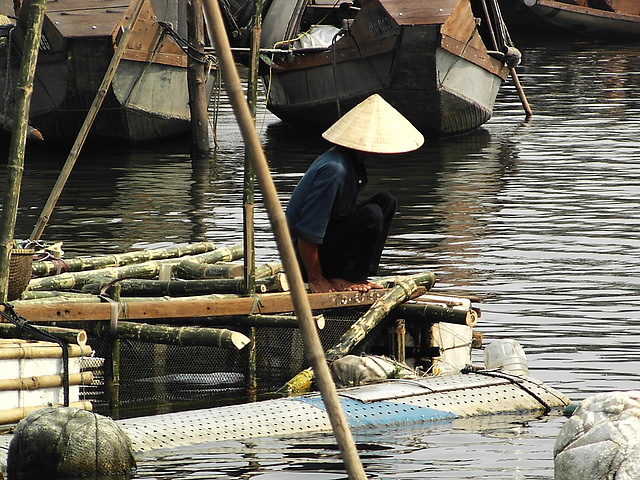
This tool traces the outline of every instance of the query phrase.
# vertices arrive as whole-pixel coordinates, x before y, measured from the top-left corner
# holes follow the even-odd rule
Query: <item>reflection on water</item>
[[[528,354],[530,373],[578,401],[600,391],[640,389],[640,328],[636,319],[640,300],[640,117],[639,60],[636,47],[564,42],[550,46],[539,42],[519,46],[524,55],[520,76],[535,116],[527,123],[513,85],[507,84],[500,93],[493,120],[476,132],[460,138],[430,140],[420,151],[371,163],[369,191],[386,188],[399,198],[399,209],[384,256],[381,274],[433,270],[438,277],[437,290],[483,296],[483,314],[478,327],[487,342],[502,337],[518,339]],[[228,106],[222,113],[217,134],[219,150],[213,161],[192,165],[185,145],[154,146],[142,151],[88,152],[81,156],[43,237],[47,241],[63,240],[67,255],[123,251],[161,242],[171,243],[210,240],[227,245],[241,240],[243,145]],[[375,478],[419,478],[552,479],[553,475],[552,447],[563,417],[541,419],[512,416],[396,429],[354,432],[369,474]],[[137,478],[312,478],[325,479],[344,478],[331,436],[315,435],[292,439],[258,439],[249,444],[222,445],[153,454],[141,460]],[[322,139],[291,130],[266,113],[258,118],[258,125],[278,190],[284,203],[308,164],[328,147]],[[65,157],[39,154],[27,158],[16,236],[24,239],[32,229]],[[264,209],[257,208],[256,233],[258,263],[279,259]]]

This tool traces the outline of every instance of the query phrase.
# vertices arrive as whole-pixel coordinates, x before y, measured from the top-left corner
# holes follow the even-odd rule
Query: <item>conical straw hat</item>
[[[323,138],[335,144],[365,152],[386,154],[407,152],[415,150],[424,143],[424,137],[408,120],[378,94],[373,94],[344,115],[322,134]]]

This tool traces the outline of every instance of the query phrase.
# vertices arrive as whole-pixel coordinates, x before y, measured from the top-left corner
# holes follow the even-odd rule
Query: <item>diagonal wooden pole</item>
[[[16,95],[14,115],[7,169],[6,188],[2,214],[0,218],[0,302],[7,302],[10,256],[17,215],[17,211],[23,171],[30,103],[41,35],[43,19],[46,7],[46,0],[34,0],[29,4],[28,26],[25,38]]]
[[[311,364],[339,447],[350,479],[364,480],[366,476],[358,454],[335,388],[313,320],[308,299],[287,226],[285,216],[269,171],[268,164],[258,137],[252,115],[243,94],[241,83],[233,58],[222,17],[220,7],[217,0],[204,0],[205,13],[210,37],[213,41],[220,63],[226,89],[247,148],[258,180],[285,271],[291,286],[292,300],[299,324],[307,357]]]
[[[36,241],[40,238],[58,199],[78,157],[99,110],[112,82],[126,46],[132,33],[133,27],[141,11],[145,0],[136,0],[136,5],[132,12],[128,23],[121,37],[115,52],[108,67],[101,84],[62,169],[39,218],[30,236],[30,240]]]

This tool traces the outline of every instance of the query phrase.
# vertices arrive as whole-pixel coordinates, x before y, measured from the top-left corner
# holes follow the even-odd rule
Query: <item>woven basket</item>
[[[33,257],[35,253],[35,249],[20,249],[14,248],[10,251],[9,274],[7,296],[8,301],[19,299],[22,293],[31,279]]]

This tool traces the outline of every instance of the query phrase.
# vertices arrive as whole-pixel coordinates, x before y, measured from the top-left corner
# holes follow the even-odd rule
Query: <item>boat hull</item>
[[[491,57],[484,46],[474,42],[477,33],[472,29],[447,27],[443,20],[428,24],[418,25],[399,24],[381,4],[365,6],[354,21],[351,35],[338,41],[333,51],[294,54],[294,58],[277,61],[277,66],[263,77],[268,91],[268,108],[282,120],[293,125],[317,129],[327,128],[344,113],[372,94],[379,94],[395,107],[425,134],[450,135],[468,132],[487,122],[491,117],[497,93],[506,76],[507,70],[499,61]],[[472,15],[470,10],[457,6],[452,12],[452,16]],[[384,25],[387,27],[373,31],[359,26],[359,22],[368,25]]]
[[[115,0],[104,0],[108,3],[99,7],[89,2],[74,10],[66,8],[72,6],[73,0],[61,0],[47,6],[42,35],[46,46],[39,53],[30,108],[30,124],[39,130],[46,141],[72,141],[78,134],[89,112],[109,66],[120,29],[128,21],[126,4],[122,5]],[[138,143],[184,135],[190,131],[190,116],[186,56],[170,35],[166,34],[156,20],[151,5],[147,2],[136,23],[132,35],[90,130],[89,141],[116,141],[120,143]],[[16,47],[10,57],[15,82],[19,71],[20,48],[23,32],[17,27],[14,35]],[[207,87],[208,96],[214,84],[215,70],[211,70]]]
[[[549,0],[530,0],[524,3],[536,14],[551,24],[566,30],[592,37],[601,38],[622,38],[637,39],[640,35],[640,15],[612,12]]]

